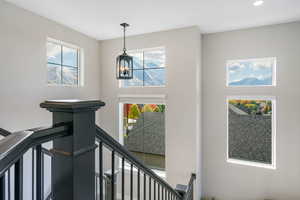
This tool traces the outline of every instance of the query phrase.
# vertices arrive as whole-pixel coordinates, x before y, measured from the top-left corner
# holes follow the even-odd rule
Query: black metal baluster
[[[146,174],[144,172],[144,186],[143,184],[144,190],[144,194],[143,197],[144,195],[144,200],[146,200]]]
[[[151,200],[151,177],[149,175],[149,200]]]
[[[194,182],[192,182],[191,187],[191,200],[195,199],[194,198]]]
[[[154,200],[156,200],[156,181],[154,179],[154,185],[153,183],[154,187]]]
[[[0,200],[5,200],[5,195],[6,197],[5,192],[5,172],[2,176],[1,178],[0,176]]]
[[[9,167],[8,172],[8,193],[7,197],[8,195],[8,200],[11,200],[11,174],[10,170],[11,170]]]
[[[170,200],[170,191],[168,191],[168,198],[166,199]]]
[[[22,200],[23,198],[23,158],[20,158],[15,164],[15,176],[14,174],[15,178],[14,182],[15,186],[14,188],[15,190],[15,196],[14,194],[15,200]]]
[[[168,190],[166,188],[165,193],[165,200],[168,200],[167,196]]]
[[[36,199],[34,198],[35,192],[34,194],[35,189],[34,191],[35,179],[34,181],[35,177],[35,173],[33,172],[35,172],[34,168],[35,170],[34,164],[35,166],[34,162],[35,164],[35,157],[34,148],[32,148],[32,187],[31,185],[32,189],[32,200]]]
[[[103,200],[103,144],[101,140],[99,143],[99,194],[100,192],[99,196],[99,200]]]
[[[138,171],[137,182],[137,188],[138,186],[137,191],[137,200],[140,200],[140,170],[138,167]]]
[[[125,183],[124,184],[125,178],[125,160],[123,156],[122,158],[122,200],[125,200],[124,195],[125,195],[125,191],[124,187]]]
[[[43,187],[44,183],[43,176],[43,170],[44,166],[42,150],[42,145],[37,145],[36,148],[36,200],[43,200],[44,192]]]
[[[50,197],[51,199],[49,200],[53,200],[54,196],[53,198],[53,192],[54,184],[52,178],[51,179],[51,184]],[[51,167],[54,161],[54,155],[49,156],[52,158],[50,158],[51,160]],[[52,170],[51,168],[51,173],[53,173]]]
[[[111,162],[112,168],[111,183],[112,187],[111,188],[111,200],[115,200],[115,199],[114,195],[115,197],[114,191],[115,193],[114,181],[115,183],[115,152],[113,149],[111,156],[112,156],[111,160],[112,158]]]
[[[130,200],[133,200],[133,164],[131,164],[130,169]]]
[[[95,179],[95,183],[96,189],[95,187],[96,200],[98,200],[98,176],[96,176]]]
[[[160,200],[160,184],[158,184],[158,200]]]
[[[162,186],[162,196],[161,194],[162,200],[164,200],[164,188]]]

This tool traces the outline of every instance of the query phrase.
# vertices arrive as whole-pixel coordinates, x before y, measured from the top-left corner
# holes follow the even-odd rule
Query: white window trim
[[[227,141],[226,150],[227,153],[226,160],[229,164],[230,163],[248,166],[251,166],[263,168],[276,170],[276,97],[272,96],[227,96],[226,101],[226,102],[227,124],[226,122],[227,130],[227,136],[226,143]],[[272,162],[271,164],[267,164],[256,162],[241,160],[237,159],[229,158],[229,114],[228,109],[229,103],[228,103],[230,99],[247,100],[268,100],[272,102]]]
[[[229,88],[247,88],[251,87],[253,88],[270,87],[276,87],[277,83],[277,75],[276,71],[277,67],[277,57],[266,57],[262,58],[257,58],[239,59],[235,59],[227,60],[226,63],[226,87]],[[229,68],[228,63],[231,62],[244,62],[265,60],[266,59],[274,59],[275,61],[275,63],[272,69],[272,85],[229,85]]]
[[[46,49],[47,47],[47,43],[49,42],[63,46],[75,49],[77,50],[79,55],[78,56],[77,60],[78,64],[78,82],[76,85],[62,84],[48,83],[48,77],[46,74],[47,80],[47,86],[52,87],[65,87],[76,88],[83,87],[84,85],[84,49],[76,45],[59,40],[49,37],[48,36],[46,43]],[[46,70],[48,67],[48,59],[46,55]],[[46,53],[47,55],[47,52]]]
[[[124,145],[123,128],[123,115],[124,117],[123,109],[123,105],[126,104],[133,104],[131,103],[140,104],[162,104],[166,105],[166,95],[119,95],[118,98],[118,107],[119,121],[118,125],[119,135],[119,140],[120,144]],[[159,176],[164,179],[166,179],[167,175],[166,170],[150,169],[154,172]],[[125,162],[125,169],[126,171],[130,171],[130,166],[129,164]],[[122,168],[122,160],[120,157],[119,162],[119,167]],[[137,172],[137,168],[133,168],[133,172]],[[166,114],[167,112],[167,106],[165,112]]]
[[[165,72],[165,83],[164,85],[156,86],[152,85],[154,86],[148,85],[150,86],[141,85],[143,86],[134,86],[122,87],[122,80],[117,80],[118,82],[118,87],[119,89],[123,89],[140,88],[166,88],[167,84],[167,55],[166,57],[167,52],[165,51],[167,51],[165,46],[157,46],[159,47],[146,48],[140,49],[136,49],[128,50],[127,52],[128,54],[133,53],[138,53],[143,52],[143,53],[147,51],[151,51],[159,49],[164,49],[165,53],[165,68],[164,66]],[[121,54],[120,52],[119,54]],[[144,72],[144,69],[143,70]]]
[[[167,96],[166,94],[156,94],[146,95],[148,94],[143,95],[127,94],[120,94],[119,96],[118,94],[118,99],[119,103],[130,103],[135,104],[133,103],[144,104],[166,104]]]

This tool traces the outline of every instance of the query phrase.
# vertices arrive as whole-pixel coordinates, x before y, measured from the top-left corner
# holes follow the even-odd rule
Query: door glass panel
[[[164,170],[165,168],[165,105],[153,104],[124,104],[123,128],[124,132],[123,134],[125,147],[141,160],[144,164],[151,168],[155,169]]]

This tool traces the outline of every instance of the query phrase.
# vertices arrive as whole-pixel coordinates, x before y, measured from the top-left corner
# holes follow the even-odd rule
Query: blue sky
[[[259,80],[264,80],[272,78],[273,70],[276,60],[275,58],[264,58],[262,59],[241,60],[235,60],[229,61],[227,62],[228,72],[228,83],[236,82],[244,80],[250,78],[255,78]]]

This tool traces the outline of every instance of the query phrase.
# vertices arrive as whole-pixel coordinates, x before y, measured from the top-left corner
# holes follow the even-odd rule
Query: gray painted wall
[[[200,73],[201,69],[200,56],[200,52],[201,42],[200,33],[197,27],[190,27],[180,29],[140,35],[127,38],[127,49],[141,49],[157,47],[165,47],[166,51],[166,87],[126,88],[118,88],[118,82],[115,78],[115,59],[122,48],[122,41],[120,38],[100,42],[101,70],[101,97],[107,104],[101,111],[101,123],[102,127],[118,139],[119,135],[119,124],[115,123],[119,121],[119,109],[120,95],[132,95],[128,98],[131,102],[140,103],[145,103],[143,99],[148,99],[148,103],[159,103],[155,100],[151,102],[155,95],[167,96],[163,100],[166,104],[166,146],[166,178],[169,183],[174,186],[179,183],[183,184],[187,183],[192,172],[197,172],[198,177],[200,177],[200,160],[198,160],[200,153],[200,145],[198,144],[200,136]],[[200,186],[196,188],[199,196]]]
[[[204,194],[210,196],[214,196],[221,200],[254,200],[265,199],[296,200],[300,199],[300,133],[300,128],[299,124],[300,120],[300,107],[297,105],[300,97],[300,22],[228,32],[204,35],[202,40],[203,44],[202,48],[203,64],[203,91],[202,95],[203,101],[203,140],[202,144],[203,156],[203,178],[202,183]],[[236,95],[244,95],[275,96],[277,105],[277,143],[277,169],[275,170],[233,164],[226,162],[227,115],[226,96],[233,96]],[[245,88],[226,88],[226,60],[232,59],[255,58],[260,58],[263,57],[277,57],[277,87]]]
[[[15,6],[0,0],[0,58],[1,62],[0,67],[0,127],[12,131],[16,131],[41,126],[47,126],[52,124],[52,118],[50,112],[40,108],[39,105],[42,101],[49,99],[69,99],[73,98],[80,99],[99,99],[100,85],[100,80],[99,45],[97,40],[88,37],[75,31]],[[85,60],[84,67],[84,86],[80,88],[70,87],[59,87],[47,86],[46,43],[48,37],[50,37],[80,46],[84,49]],[[31,193],[31,154],[30,152],[24,156],[24,170],[27,176],[24,181],[24,200],[32,200]],[[45,161],[46,173],[45,180],[46,184],[44,192],[48,193],[50,188],[50,162],[47,158]]]
[[[39,104],[46,99],[76,98],[89,99],[99,99],[100,83],[100,67],[98,50],[99,46],[98,41],[70,29],[66,27],[5,2],[0,1],[0,57],[1,61],[0,68],[0,89],[1,93],[0,116],[0,127],[12,131],[16,131],[33,127],[51,124],[51,114],[44,109],[39,108]],[[79,88],[73,87],[56,87],[47,85],[47,64],[46,45],[47,37],[49,37],[76,45],[84,49],[84,86]]]
[[[100,42],[101,71],[100,73],[99,45],[97,41],[65,27],[4,2],[0,0],[0,44],[1,71],[0,76],[1,104],[0,127],[13,131],[43,125],[51,125],[51,117],[49,113],[39,108],[38,104],[45,99],[76,98],[99,98],[99,92],[108,105],[100,112],[102,116],[101,126],[117,137],[118,129],[118,94],[140,95],[159,94],[167,95],[166,128],[167,178],[173,185],[177,183],[186,183],[191,171],[197,171],[197,189],[199,193],[201,183],[204,195],[213,196],[223,200],[253,200],[268,198],[272,199],[299,200],[300,196],[299,188],[300,184],[300,137],[299,133],[300,109],[297,103],[300,96],[300,36],[300,22],[223,33],[207,34],[203,36],[202,55],[200,47],[201,41],[199,31],[194,27],[130,37],[128,43],[131,49],[165,46],[167,54],[167,86],[163,88],[148,88],[144,89],[132,88],[123,90],[118,88],[114,71],[114,58],[119,53],[122,43],[120,39],[104,41]],[[226,121],[227,115],[226,96],[245,95],[275,96],[277,103],[277,169],[275,170],[231,164],[226,162]],[[85,54],[85,86],[81,88],[57,87],[47,87],[46,82],[46,48],[45,41],[48,36],[84,47]],[[226,88],[226,73],[225,64],[227,59],[236,59],[277,56],[278,65],[277,70],[277,88]],[[201,55],[203,59],[202,82],[200,77],[201,71]],[[203,127],[201,128],[201,119],[200,108],[202,104]],[[199,179],[201,166],[203,177],[202,181]],[[25,165],[25,169],[29,169],[30,165]],[[203,89],[201,99],[199,93]],[[204,133],[201,138],[201,129]],[[30,181],[25,184],[30,185]]]

